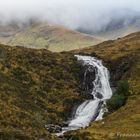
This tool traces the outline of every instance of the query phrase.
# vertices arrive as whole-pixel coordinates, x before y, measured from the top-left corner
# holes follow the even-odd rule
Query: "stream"
[[[102,61],[94,57],[88,56],[75,55],[75,56],[77,59],[77,60],[82,62],[83,66],[86,66],[86,70],[84,74],[84,81],[82,82],[86,82],[85,81],[87,74],[88,71],[93,72],[94,70],[95,74],[95,80],[92,81],[93,87],[93,88],[90,94],[93,96],[93,99],[87,100],[85,101],[78,107],[72,120],[69,121],[68,126],[69,127],[63,127],[62,129],[62,133],[57,134],[59,137],[59,135],[63,135],[66,132],[71,130],[75,130],[89,126],[90,122],[93,121],[101,120],[102,119],[104,114],[107,110],[105,106],[106,102],[106,100],[110,99],[112,95],[112,92],[109,81],[109,73],[108,69],[104,66],[103,67]]]

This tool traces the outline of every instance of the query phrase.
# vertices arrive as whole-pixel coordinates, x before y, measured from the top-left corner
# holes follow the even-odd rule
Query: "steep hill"
[[[138,139],[140,138],[132,135],[136,134],[135,135],[140,133],[140,109],[139,111],[140,106],[139,101],[140,103],[140,32],[138,32],[129,35],[123,38],[113,41],[107,41],[96,46],[90,47],[88,49],[84,49],[80,51],[75,52],[85,54],[96,56],[103,60],[105,64],[109,69],[111,73],[111,83],[112,81],[115,85],[121,80],[127,80],[129,84],[130,88],[129,89],[130,95],[125,105],[118,110],[111,114],[107,116],[104,120],[97,122],[91,123],[91,125],[89,128],[81,130],[76,133],[75,134],[75,138],[79,139],[80,140],[85,140],[85,139],[89,140],[98,139],[96,140],[117,139],[125,140],[130,139]]]
[[[49,134],[45,128],[45,125],[53,123],[54,124],[62,124],[62,122],[70,117],[72,110],[75,104],[82,101],[81,95],[79,95],[80,72],[81,66],[76,64],[78,63],[72,54],[58,54],[52,53],[46,50],[37,50],[29,49],[21,47],[12,47],[8,46],[0,45],[0,139],[5,140],[38,139],[44,139],[49,140],[58,139],[53,136]]]
[[[36,24],[32,24],[31,26],[27,26],[24,28],[19,28],[15,25],[11,25],[3,27],[0,27],[0,42],[3,42],[1,43],[13,46],[24,46],[30,48],[34,48],[39,49],[44,48],[52,51],[55,52],[67,51],[81,48],[86,47],[100,43],[102,40],[86,34],[74,31],[59,26],[42,23],[38,23]]]
[[[104,120],[91,123],[90,127],[75,132],[69,133],[62,139],[87,140],[91,140],[95,139],[100,140],[105,140],[113,138],[117,138],[117,133],[124,134],[140,134],[140,103],[139,105],[140,99],[140,32],[138,32],[114,41],[107,41],[95,46],[84,49],[69,52],[57,53],[53,53],[45,49],[39,50],[21,47],[13,47],[2,45],[0,45],[0,117],[0,139],[4,140],[29,139],[36,139],[57,140],[58,138],[48,132],[45,127],[46,124],[56,124],[60,125],[63,121],[68,120],[72,113],[73,107],[85,99],[85,94],[83,97],[83,89],[80,87],[84,73],[83,68],[79,62],[74,58],[74,54],[78,54],[95,56],[103,60],[104,64],[109,68],[111,75],[111,85],[116,88],[119,80],[128,81],[130,88],[129,90],[130,94],[124,106],[123,106],[114,112],[107,115]]]

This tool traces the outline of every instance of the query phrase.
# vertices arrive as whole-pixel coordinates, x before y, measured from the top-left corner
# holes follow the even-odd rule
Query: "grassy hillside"
[[[20,29],[18,27],[14,27],[8,26],[8,30],[6,25],[5,29],[4,27],[1,27],[0,29],[1,33],[0,34],[0,42],[13,46],[17,46],[16,45],[20,46],[24,46],[30,48],[34,48],[39,49],[44,48],[49,50],[55,52],[67,51],[81,48],[86,47],[97,44],[102,41],[102,40],[95,38],[92,36],[74,31],[70,30],[64,28],[59,26],[40,23],[38,24],[33,24],[33,25],[26,28]]]
[[[3,45],[0,45],[0,113],[0,139],[8,140],[23,139],[38,139],[57,140],[58,138],[48,132],[45,128],[45,124],[61,124],[63,121],[68,119],[71,113],[73,106],[82,101],[81,89],[79,88],[81,80],[82,68],[73,55],[79,53],[98,57],[104,60],[104,64],[108,67],[111,73],[111,82],[116,86],[119,80],[127,80],[130,87],[129,91],[130,95],[125,105],[118,110],[110,114],[101,121],[91,123],[90,127],[68,134],[66,139],[81,140],[93,140],[95,139],[100,140],[115,139],[115,138],[119,139],[116,135],[117,133],[124,134],[140,134],[140,103],[139,105],[140,99],[140,33],[138,32],[114,41],[107,41],[98,45],[85,49],[69,52],[57,53],[53,53],[46,50],[37,50],[19,47],[11,47]],[[127,138],[121,137],[122,140],[126,140]]]
[[[125,105],[118,110],[111,114],[107,116],[104,120],[97,122],[95,122],[91,123],[90,127],[86,129],[81,130],[75,133],[73,137],[76,139],[81,140],[91,140],[95,139],[99,140],[116,139],[124,140],[133,139],[139,139],[139,137],[132,136],[134,134],[140,134],[140,32],[139,32],[127,36],[121,39],[119,39],[115,41],[107,41],[96,46],[81,50],[82,51],[78,51],[75,53],[84,53],[89,54],[95,56],[95,54],[102,59],[103,59],[105,64],[109,69],[111,73],[111,81],[118,82],[116,81],[123,80],[127,80],[129,84],[130,88],[130,95]],[[131,135],[131,136],[123,136],[121,137],[117,136],[117,133],[129,135]]]
[[[116,39],[137,31],[140,31],[140,20],[137,20],[136,22],[128,26],[123,27],[118,29],[114,29],[97,33],[92,34],[94,35],[90,35],[74,31],[64,28],[64,27],[46,23],[31,23],[31,26],[27,25],[24,27],[19,27],[16,23],[12,23],[6,26],[0,26],[0,42],[11,46],[22,46],[30,48],[43,49],[47,49],[53,52],[58,52],[67,51],[84,48],[94,45],[98,44],[106,40],[112,39]]]
[[[58,54],[52,53],[46,50],[35,50],[19,47],[12,47],[0,45],[0,139],[5,140],[12,140],[21,139],[25,140],[32,139],[43,139],[50,140],[57,139],[46,131],[45,126],[47,124],[60,124],[70,116],[74,105],[82,100],[82,96],[80,99],[79,90],[79,85],[80,79],[79,72],[81,67],[78,65],[76,60],[72,54]]]

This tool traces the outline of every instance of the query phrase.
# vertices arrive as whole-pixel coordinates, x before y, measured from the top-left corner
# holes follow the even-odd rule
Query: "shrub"
[[[107,101],[107,105],[109,112],[113,112],[118,109],[125,104],[126,101],[129,95],[129,85],[127,81],[120,81],[118,85],[118,86],[117,90],[113,94],[112,98]]]
[[[117,91],[116,89],[117,94],[125,96],[129,96],[129,85],[127,81],[120,81],[118,85]]]

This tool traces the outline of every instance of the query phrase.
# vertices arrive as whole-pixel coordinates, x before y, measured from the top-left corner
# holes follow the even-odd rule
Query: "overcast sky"
[[[125,20],[124,24],[127,24],[132,19],[136,16],[140,16],[139,11],[140,13],[140,0],[0,0],[0,21],[4,23],[6,23],[12,20],[17,20],[20,22],[24,22],[28,20],[26,19],[32,18],[36,18],[40,20],[45,20],[60,24],[73,29],[82,28],[86,29],[87,28],[97,31],[106,28],[111,21],[116,21],[116,23],[118,19],[123,19]]]

